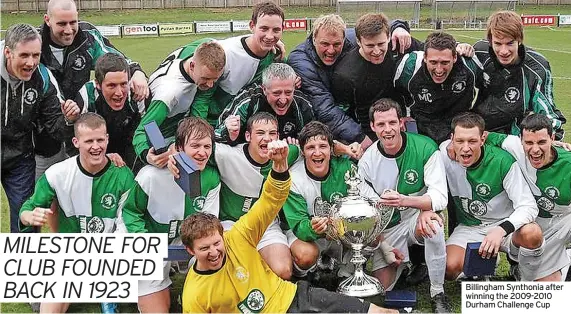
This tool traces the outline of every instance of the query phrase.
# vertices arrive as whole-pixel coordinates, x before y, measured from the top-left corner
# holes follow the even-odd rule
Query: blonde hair
[[[223,70],[226,62],[225,53],[221,45],[214,41],[213,41],[203,43],[198,47],[194,53],[193,58],[196,62],[206,66],[208,69],[219,72]]]
[[[344,35],[342,36],[345,37],[345,33],[346,25],[343,19],[339,15],[335,14],[331,14],[327,15],[321,16],[314,21],[313,26],[313,31],[312,35],[313,39],[315,39],[319,31],[331,32],[335,33],[340,32]]]
[[[520,43],[523,42],[524,37],[523,30],[523,23],[521,17],[516,13],[512,11],[498,11],[490,16],[487,23],[487,38],[490,43],[492,42],[492,36],[508,37]]]

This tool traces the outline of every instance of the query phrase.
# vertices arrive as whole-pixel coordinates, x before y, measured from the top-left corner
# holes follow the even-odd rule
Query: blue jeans
[[[1,175],[1,182],[7,197],[10,209],[10,233],[20,233],[19,222],[19,212],[24,202],[33,194],[35,183],[35,170],[36,164],[33,154],[29,154],[20,158],[20,160],[13,166],[7,169],[2,168]],[[37,228],[30,228],[30,232],[37,232]]]

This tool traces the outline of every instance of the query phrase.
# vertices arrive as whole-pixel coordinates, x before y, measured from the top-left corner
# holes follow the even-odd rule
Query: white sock
[[[542,243],[541,246],[535,249],[528,249],[520,246],[519,253],[519,267],[522,281],[532,281],[536,279],[537,273],[539,267],[542,262],[543,258],[544,243]]]
[[[446,267],[446,251],[444,235],[444,229],[437,222],[433,222],[433,226],[436,227],[437,232],[431,237],[424,238],[425,252],[425,258],[428,270],[431,286],[431,296],[444,291],[443,287]]]

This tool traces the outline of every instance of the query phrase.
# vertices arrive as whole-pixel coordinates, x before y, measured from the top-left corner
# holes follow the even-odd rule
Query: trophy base
[[[342,281],[337,289],[337,292],[349,296],[361,298],[373,296],[380,294],[384,294],[385,291],[383,287],[377,279],[373,277],[363,273],[348,278]]]

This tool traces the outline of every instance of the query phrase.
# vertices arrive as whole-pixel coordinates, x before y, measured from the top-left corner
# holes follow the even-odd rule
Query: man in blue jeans
[[[1,122],[1,180],[2,186],[7,196],[10,208],[10,232],[14,233],[19,232],[19,210],[23,203],[33,192],[35,172],[35,162],[33,150],[32,132],[35,127],[44,129],[54,137],[63,139],[64,134],[73,130],[66,125],[71,123],[79,116],[79,109],[74,101],[68,100],[64,102],[60,97],[57,84],[48,69],[39,63],[41,48],[41,38],[38,32],[33,26],[26,24],[15,24],[7,30],[5,40],[0,42],[0,47],[3,52],[0,58],[1,104],[0,112]]]

